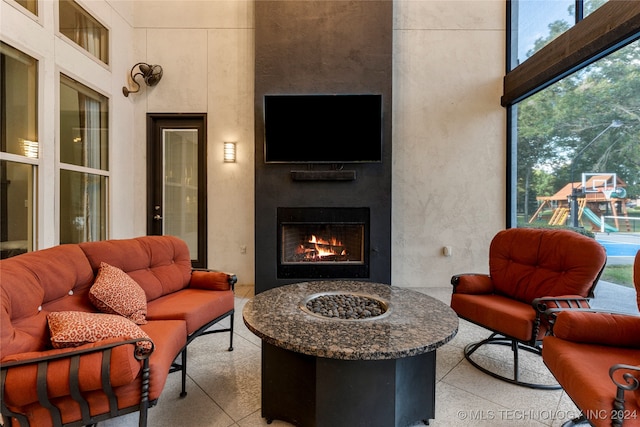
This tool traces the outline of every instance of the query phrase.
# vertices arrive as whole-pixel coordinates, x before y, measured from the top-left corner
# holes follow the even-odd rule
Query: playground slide
[[[583,214],[589,221],[593,222],[596,226],[600,228],[602,227],[602,223],[601,218],[596,215],[592,210],[587,207],[586,206],[583,210]],[[605,232],[617,232],[620,231],[616,228],[612,226],[605,223],[604,228]]]

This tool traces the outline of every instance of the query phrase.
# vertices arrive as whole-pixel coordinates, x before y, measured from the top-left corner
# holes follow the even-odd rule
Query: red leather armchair
[[[542,315],[534,306],[534,300],[541,297],[586,297],[591,294],[605,264],[606,256],[604,248],[593,239],[570,230],[552,229],[513,228],[501,231],[492,240],[489,250],[489,274],[462,274],[453,276],[451,282],[454,287],[450,305],[460,318],[470,321],[491,331],[489,338],[469,345],[464,350],[465,357],[473,366],[494,377],[514,384],[535,388],[560,388],[555,384],[540,384],[522,381],[519,377],[519,348],[540,355],[540,344],[547,331],[547,326],[542,320]],[[513,353],[513,377],[504,376],[481,365],[471,357],[481,346],[493,344],[511,346]]]
[[[601,312],[582,309],[549,309],[545,314],[552,316],[553,334],[544,338],[542,352],[543,361],[582,413],[581,419],[588,421],[592,426],[640,426],[640,316]],[[634,281],[639,309],[640,307],[640,250],[635,256],[634,271]]]

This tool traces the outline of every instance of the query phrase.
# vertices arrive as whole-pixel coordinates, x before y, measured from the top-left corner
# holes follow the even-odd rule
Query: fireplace
[[[369,278],[370,216],[369,208],[293,208],[279,207],[277,211],[278,242],[277,247],[277,277],[281,279],[300,278]]]
[[[267,1],[255,3],[254,144],[255,186],[255,293],[292,283],[321,278],[350,278],[381,283],[391,283],[392,138],[393,96],[393,1],[351,2],[348,8],[343,7],[343,2]],[[378,117],[370,121],[382,138],[353,156],[337,158],[317,157],[302,160],[288,154],[278,159],[271,158],[266,151],[265,97],[273,95],[362,95],[381,94],[381,123]],[[348,260],[304,262],[282,261],[282,231],[277,218],[279,207],[304,208],[314,206],[329,208],[367,208],[368,214],[364,227],[362,260]],[[317,127],[303,128],[294,142],[296,147],[306,147],[318,132]],[[339,129],[325,137],[334,140],[342,137]],[[332,54],[322,56],[322,66],[318,66],[318,50]],[[362,52],[358,60],[354,60],[352,52]],[[309,19],[316,19],[319,25],[309,25]],[[327,34],[343,34],[345,37],[327,37]],[[300,124],[291,122],[292,128],[300,128]],[[363,222],[346,219],[335,222]],[[349,248],[350,255],[360,251]],[[311,222],[323,223],[322,218]],[[350,138],[361,139],[360,134]],[[335,140],[330,145],[335,149]]]

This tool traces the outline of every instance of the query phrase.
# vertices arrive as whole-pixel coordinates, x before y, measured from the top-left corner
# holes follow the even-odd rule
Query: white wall
[[[111,238],[129,237],[146,234],[146,112],[205,112],[208,117],[208,185],[209,267],[237,273],[240,283],[253,283],[254,273],[253,44],[253,2],[249,0],[77,0],[111,29],[111,67],[103,68],[54,34],[54,1],[44,0],[41,22],[36,22],[17,9],[13,0],[0,0],[2,39],[41,60],[42,72],[40,136],[44,149],[54,149],[55,128],[56,70],[62,69],[110,98],[111,136]],[[505,0],[396,0],[394,5],[393,232],[392,283],[399,286],[447,286],[452,273],[488,271],[488,246],[491,238],[505,223],[506,148],[506,113],[500,105],[505,58]],[[131,67],[139,61],[161,64],[165,72],[159,85],[126,98],[120,93]],[[55,242],[56,208],[51,202],[40,199],[45,213],[40,216],[39,247],[51,246]],[[41,192],[55,192],[55,164],[41,164]],[[222,163],[222,142],[229,140],[238,141],[238,163]],[[441,256],[441,247],[452,246],[453,257]]]
[[[138,143],[136,158],[144,158],[146,131],[145,127],[146,113],[207,113],[208,157],[208,267],[235,273],[240,283],[254,283],[254,238],[253,77],[254,38],[253,5],[252,1],[180,1],[133,1],[135,24],[136,62],[141,61],[163,65],[163,78],[159,84],[132,100],[135,106],[135,138]],[[146,186],[144,176],[136,181],[137,206],[136,225],[137,234],[144,234],[146,230],[145,203]],[[237,164],[222,163],[223,141],[237,141]],[[146,164],[140,162],[139,171],[143,173]]]
[[[424,0],[420,1],[395,1],[394,68],[393,170],[392,283],[401,286],[447,286],[453,274],[465,272],[488,272],[488,246],[493,235],[505,226],[506,162],[506,112],[500,105],[505,64],[505,2],[501,0],[473,0],[467,1]],[[452,257],[444,257],[441,250],[445,246],[452,246]]]

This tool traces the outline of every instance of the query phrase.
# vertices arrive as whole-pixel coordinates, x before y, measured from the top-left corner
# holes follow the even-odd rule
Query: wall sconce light
[[[19,140],[23,151],[24,156],[35,159],[37,159],[39,155],[39,142],[20,138]]]
[[[236,161],[236,142],[224,142],[224,162],[227,163],[235,163]]]
[[[142,76],[145,84],[148,86],[155,86],[161,79],[163,75],[163,68],[159,65],[152,65],[141,62],[133,66],[130,73],[132,82],[136,86],[136,90],[130,90],[124,85],[122,89],[124,96],[127,97],[131,93],[137,93],[140,89],[140,84],[136,80],[136,76]],[[138,68],[138,72],[134,74],[137,66]]]

